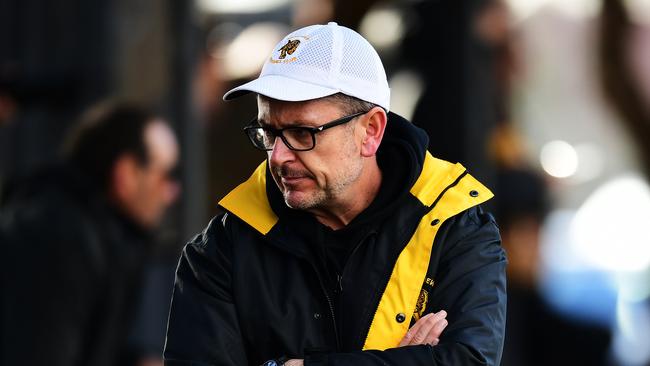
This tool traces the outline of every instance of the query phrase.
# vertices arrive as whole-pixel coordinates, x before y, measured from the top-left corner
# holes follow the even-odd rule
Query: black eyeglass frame
[[[271,127],[260,126],[256,116],[243,130],[255,148],[264,151],[269,151],[273,150],[273,147],[267,148],[261,147],[256,144],[252,134],[248,131],[260,129],[270,132],[275,138],[279,137],[290,150],[297,151],[309,151],[314,149],[316,145],[316,134],[330,128],[338,126],[349,122],[355,118],[367,113],[369,111],[364,111],[345,116],[316,127],[302,126],[295,126],[278,129]],[[286,130],[297,130],[306,131],[311,134],[312,142],[311,147],[306,149],[301,149],[295,148],[288,142],[283,133]]]

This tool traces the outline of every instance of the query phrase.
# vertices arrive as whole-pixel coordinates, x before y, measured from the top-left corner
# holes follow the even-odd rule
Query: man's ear
[[[375,107],[368,112],[361,125],[363,128],[365,133],[361,142],[361,155],[364,157],[371,157],[375,155],[383,138],[387,122],[387,116],[385,111],[379,107]]]
[[[124,154],[115,161],[112,168],[110,189],[114,198],[121,202],[132,199],[138,188],[138,182],[139,166],[134,156],[130,154]]]

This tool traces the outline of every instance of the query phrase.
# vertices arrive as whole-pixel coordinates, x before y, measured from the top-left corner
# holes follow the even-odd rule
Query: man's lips
[[[286,184],[295,184],[305,180],[310,179],[309,177],[305,176],[281,176],[281,181]]]
[[[278,167],[273,169],[274,174],[282,185],[289,186],[293,186],[301,184],[309,180],[313,180],[314,178],[308,171],[300,169],[291,169],[287,167]]]

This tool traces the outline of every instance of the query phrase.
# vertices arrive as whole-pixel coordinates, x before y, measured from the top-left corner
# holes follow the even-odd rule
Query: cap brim
[[[266,75],[235,88],[224,94],[223,99],[225,101],[234,99],[252,92],[266,96],[277,100],[288,101],[303,101],[315,99],[335,94],[341,91],[334,89],[278,75]]]

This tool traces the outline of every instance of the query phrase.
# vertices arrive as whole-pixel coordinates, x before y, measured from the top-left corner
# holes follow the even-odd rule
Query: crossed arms
[[[431,297],[430,309],[436,309],[420,319],[409,331],[397,347],[381,351],[374,350],[333,353],[293,360],[287,365],[333,365],[337,366],[358,365],[499,365],[505,328],[505,255],[500,245],[498,230],[491,216],[481,212],[480,208],[473,208],[449,220],[438,234],[444,237],[442,253],[438,260],[437,283]],[[170,315],[164,363],[169,366],[256,365],[247,355],[247,350],[238,321],[238,315],[230,291],[230,281],[232,248],[220,244],[227,239],[221,224],[216,224],[214,230],[208,229],[185,248],[179,264]],[[269,357],[281,356],[283,350],[278,350],[278,354]]]

